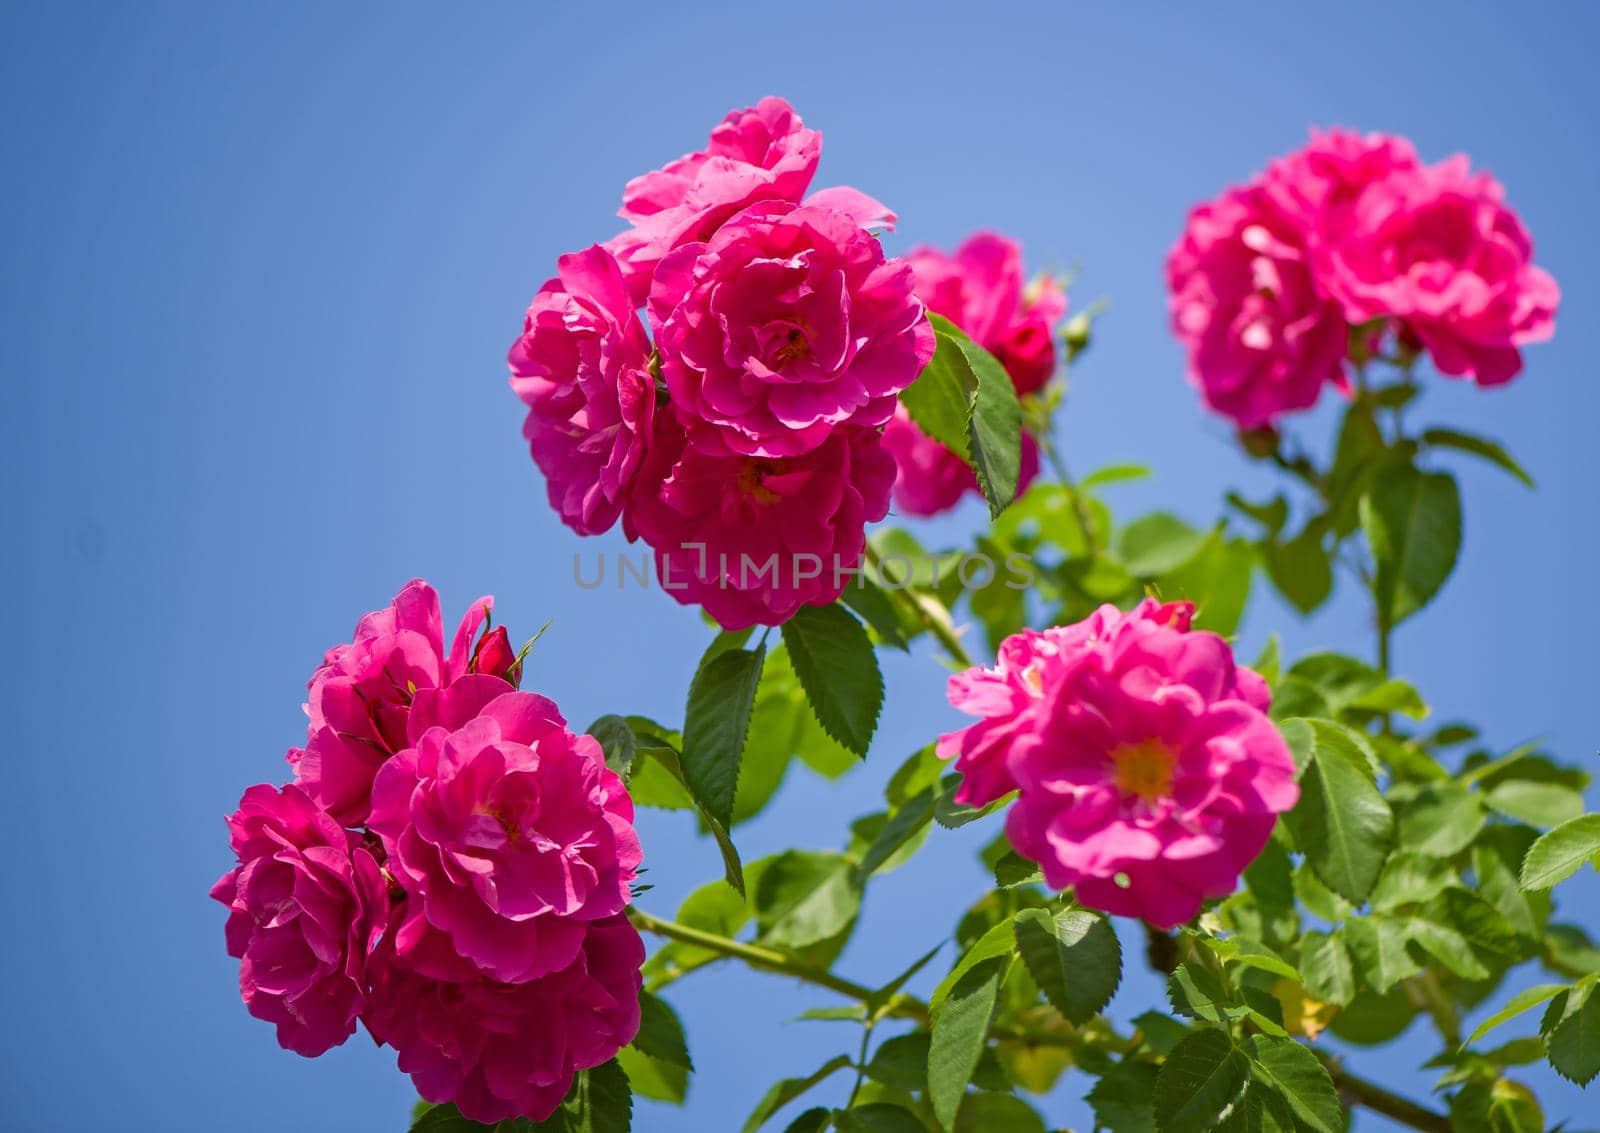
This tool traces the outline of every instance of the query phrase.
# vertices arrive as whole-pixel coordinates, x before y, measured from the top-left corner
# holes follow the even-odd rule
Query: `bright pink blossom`
[[[1378,133],[1363,134],[1337,127],[1327,131],[1312,129],[1310,140],[1304,147],[1270,163],[1261,183],[1309,231],[1314,243],[1326,246],[1342,238],[1349,226],[1352,210],[1367,188],[1421,167],[1413,146],[1406,138]]]
[[[1190,211],[1185,233],[1168,255],[1167,272],[1174,330],[1189,352],[1189,377],[1209,406],[1247,430],[1267,425],[1283,413],[1312,406],[1327,383],[1342,381],[1342,364],[1347,348],[1347,326],[1340,305],[1325,293],[1314,273],[1304,224],[1259,184],[1235,189]]]
[[[309,719],[307,747],[289,752],[298,786],[345,826],[358,826],[366,819],[373,777],[384,761],[407,746],[408,718],[417,691],[440,688],[469,673],[485,674],[515,684],[521,673],[502,629],[477,637],[493,606],[492,596],[474,601],[456,632],[449,653],[445,654],[439,598],[431,586],[418,579],[407,584],[386,609],[366,614],[357,625],[352,642],[329,649],[323,663],[310,680],[306,708]]]
[[[1486,173],[1473,173],[1464,155],[1385,179],[1367,189],[1353,207],[1346,234],[1329,249],[1327,283],[1352,323],[1379,318],[1395,318],[1428,349],[1435,365],[1445,374],[1470,377],[1484,386],[1506,383],[1522,369],[1520,346],[1551,338],[1560,294],[1554,278],[1532,263],[1532,241],[1515,213],[1505,205],[1502,185]]]
[[[968,463],[941,443],[927,436],[912,420],[902,405],[883,432],[883,445],[896,461],[897,471],[893,494],[895,507],[900,513],[923,517],[936,515],[955,506],[965,494],[980,492],[976,476]],[[1018,489],[1019,496],[1037,476],[1039,469],[1038,447],[1030,433],[1022,432]]]
[[[933,331],[915,294],[912,270],[903,260],[887,260],[877,239],[844,211],[764,201],[728,220],[706,243],[684,245],[667,256],[657,268],[650,293],[649,314],[674,411],[698,444],[746,456],[793,457],[815,450],[841,425],[882,426],[892,417],[898,393],[913,382],[934,352]]]
[[[610,528],[621,512],[622,502],[642,460],[654,413],[655,383],[649,370],[650,342],[624,286],[622,275],[610,253],[597,246],[558,259],[558,276],[544,284],[527,312],[524,331],[509,352],[512,388],[529,409],[523,430],[534,460],[546,478],[549,501],[568,526],[581,535],[596,535]]]
[[[498,678],[468,674],[442,690],[419,692],[408,723],[410,746],[382,765],[373,784],[370,828],[382,838],[390,872],[407,893],[406,916],[395,930],[395,947],[402,960],[422,974],[444,977],[422,948],[431,929],[447,938],[454,952],[496,980],[516,984],[570,965],[580,949],[587,925],[624,909],[641,856],[630,797],[592,737],[572,735],[552,701],[532,693],[512,691]]]
[[[670,251],[686,243],[708,240],[723,222],[750,204],[765,200],[800,202],[815,173],[821,153],[821,133],[805,128],[799,114],[782,98],[766,97],[754,107],[732,111],[711,133],[706,149],[689,154],[627,183],[619,213],[631,227],[606,244],[616,255],[636,303],[643,303],[656,264]]]
[[[366,1003],[366,963],[388,916],[388,891],[376,861],[360,841],[291,784],[280,791],[260,784],[246,791],[236,812],[228,818],[231,845],[240,863],[217,882],[210,895],[230,909],[225,931],[228,955],[240,959],[240,993],[251,1015],[276,1025],[281,1046],[310,1058],[346,1041]]]
[[[1020,243],[993,232],[980,232],[969,238],[952,255],[930,247],[917,247],[905,257],[915,272],[917,292],[930,311],[949,319],[1003,363],[1020,395],[1036,392],[1045,385],[1055,369],[1054,327],[1067,310],[1067,296],[1050,276],[1041,277],[1031,288],[1025,287]]]
[[[1294,763],[1285,743],[1265,714],[1269,693],[1260,676],[1236,664],[1227,643],[1215,634],[1190,630],[1192,605],[1147,600],[1129,614],[1106,605],[1081,623],[1007,638],[994,669],[972,669],[950,678],[951,704],[982,719],[941,739],[940,754],[953,755],[965,778],[956,799],[976,806],[1018,791],[1005,825],[1017,852],[1040,863],[1050,886],[1068,888],[1087,906],[1171,927],[1195,917],[1204,901],[1233,891],[1240,873],[1264,848],[1277,814],[1292,808],[1298,797]]]
[[[397,1049],[400,1069],[410,1075],[421,1097],[435,1103],[453,1102],[469,1120],[489,1124],[520,1117],[543,1121],[560,1105],[570,1088],[576,1071],[601,1065],[635,1037],[639,1023],[640,968],[646,955],[642,940],[625,916],[616,915],[586,924],[577,949],[564,967],[525,982],[511,984],[486,979],[468,967],[449,979],[418,974],[396,953],[393,936],[385,939],[371,961],[373,1006],[364,1019],[377,1040]],[[450,946],[435,939],[431,946],[447,954]]]
[[[700,604],[727,629],[782,624],[803,604],[824,605],[834,600],[854,577],[847,572],[859,566],[865,545],[864,524],[884,518],[896,470],[876,431],[846,425],[833,430],[818,447],[801,456],[782,459],[718,456],[686,442],[682,434],[666,428],[659,430],[642,487],[633,504],[633,520],[640,534],[656,551],[657,572],[663,588],[684,604]]]

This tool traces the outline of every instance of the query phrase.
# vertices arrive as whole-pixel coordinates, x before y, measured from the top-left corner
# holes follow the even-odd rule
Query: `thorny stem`
[[[656,917],[632,907],[627,914],[634,925],[642,931],[703,948],[727,958],[742,960],[753,967],[784,975],[830,990],[864,1005],[875,1014],[868,1018],[891,1017],[906,1019],[926,1027],[932,1015],[926,1002],[901,992],[884,1004],[875,989],[802,963],[780,951],[740,941]],[[1335,1057],[1314,1049],[1340,1093],[1351,1101],[1425,1133],[1451,1133],[1449,1118],[1347,1071]],[[1079,1048],[1083,1039],[1076,1030],[1041,1030],[995,1026],[990,1030],[994,1038],[1038,1047]],[[1135,1043],[1125,1040],[1109,1048],[1127,1053]],[[863,1038],[863,1060],[867,1041]]]
[[[905,586],[897,588],[885,586],[892,599],[911,611],[953,659],[963,668],[971,668],[976,664],[964,648],[945,620],[929,610],[924,603],[930,600]],[[883,578],[881,558],[869,542],[865,549],[865,557],[878,573],[879,577]]]

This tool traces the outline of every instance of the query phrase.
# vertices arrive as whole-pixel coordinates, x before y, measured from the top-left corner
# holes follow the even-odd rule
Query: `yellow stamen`
[[[1122,746],[1112,750],[1113,782],[1123,794],[1136,796],[1147,803],[1170,794],[1172,784],[1174,755],[1166,746],[1157,741],[1147,741],[1142,743]]]

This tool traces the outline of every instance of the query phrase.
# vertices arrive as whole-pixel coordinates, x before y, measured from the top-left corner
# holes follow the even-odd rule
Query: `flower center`
[[[763,480],[765,475],[772,470],[770,463],[763,460],[746,460],[741,463],[736,480],[738,491],[743,498],[759,504],[769,504],[777,501],[781,498],[779,494],[764,486]]]
[[[811,353],[810,344],[802,328],[795,327],[790,329],[783,343],[775,352],[775,360],[778,365],[784,365],[806,357]]]
[[[1173,775],[1174,755],[1166,746],[1157,741],[1147,741],[1142,743],[1120,746],[1109,753],[1113,767],[1112,776],[1115,786],[1125,795],[1135,796],[1148,803],[1170,794]]]

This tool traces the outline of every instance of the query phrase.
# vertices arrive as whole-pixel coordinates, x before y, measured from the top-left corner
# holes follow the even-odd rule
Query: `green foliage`
[[[1084,910],[1067,909],[1052,916],[1043,909],[1024,909],[1016,915],[1014,926],[1016,949],[1047,1000],[1070,1022],[1084,1024],[1100,1012],[1110,1000],[1121,980],[1121,950],[1116,935],[1107,918]]]
[[[1372,770],[1362,742],[1355,734],[1328,721],[1311,720],[1314,756],[1301,779],[1302,798],[1287,819],[1297,844],[1322,881],[1340,895],[1356,903],[1364,900],[1375,884],[1394,839],[1394,816],[1372,778]]]
[[[1393,627],[1418,611],[1435,596],[1454,568],[1461,541],[1461,504],[1455,480],[1446,473],[1424,473],[1408,465],[1390,464],[1382,470],[1361,500],[1361,525],[1376,566],[1374,589],[1381,624]]]
[[[861,623],[838,604],[824,607],[802,606],[782,628],[783,640],[817,720],[832,738],[858,755],[865,757],[883,701],[883,683],[871,641]]]
[[[1251,1073],[1251,1061],[1226,1031],[1208,1028],[1194,1032],[1178,1044],[1166,1058],[1156,1079],[1154,1093],[1154,1110],[1160,1133],[1204,1133],[1215,1128],[1226,1113],[1243,1095]]]
[[[471,1121],[461,1116],[453,1104],[434,1106],[419,1111],[409,1133],[628,1133],[632,1126],[632,1096],[628,1079],[618,1062],[613,1060],[591,1070],[579,1071],[566,1099],[548,1119],[538,1122],[520,1118],[503,1121],[491,1126]]]
[[[765,653],[762,645],[752,652],[740,649],[718,649],[714,645],[702,662],[691,683],[686,709],[682,758],[684,780],[707,815],[725,827],[731,823],[737,780]]]

